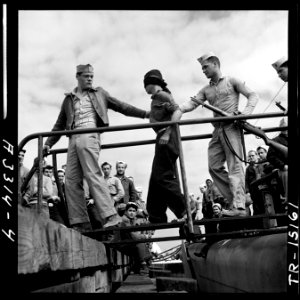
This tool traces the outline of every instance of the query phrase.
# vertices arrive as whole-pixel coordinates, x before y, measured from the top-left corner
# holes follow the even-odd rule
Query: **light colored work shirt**
[[[38,193],[38,176],[36,172],[31,179],[29,183],[29,188],[26,192],[24,196],[24,198],[27,202],[32,203],[37,203]],[[42,197],[44,202],[48,200],[52,196],[53,192],[53,188],[51,179],[47,176],[43,175],[43,188]]]
[[[114,201],[117,202],[124,197],[125,193],[123,186],[119,178],[115,177],[116,176],[109,175],[108,177],[104,177],[108,185],[111,196]]]
[[[92,102],[87,93],[82,96],[76,92],[76,89],[74,89],[73,94],[76,96],[72,99],[74,100],[75,120],[74,125],[74,129],[85,128],[93,128],[97,127],[96,124],[96,112],[93,106]]]
[[[207,85],[199,91],[195,98],[188,101],[180,105],[179,107],[182,112],[188,112],[193,110],[201,104],[197,99],[204,101],[208,100],[209,104],[218,108],[230,114],[238,111],[239,101],[239,97],[240,93],[244,95],[248,100],[246,106],[241,114],[251,114],[256,106],[258,99],[258,95],[247,87],[245,83],[233,77],[227,76],[222,76],[217,83],[210,81],[208,85]],[[214,112],[214,116],[221,116]]]

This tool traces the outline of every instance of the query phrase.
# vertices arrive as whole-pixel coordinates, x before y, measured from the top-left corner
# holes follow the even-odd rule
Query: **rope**
[[[227,145],[230,150],[238,159],[246,164],[253,164],[257,165],[260,164],[265,163],[265,161],[251,162],[247,161],[243,159],[237,154],[233,148],[225,131],[224,127],[221,129],[223,129],[223,133],[225,141]]]
[[[283,88],[285,86],[286,82],[284,82],[284,83],[277,93],[276,94],[271,100],[269,104],[265,109],[263,112],[263,113],[269,108],[272,103],[276,98]],[[255,126],[260,119],[257,119],[255,123],[254,122],[254,126]]]

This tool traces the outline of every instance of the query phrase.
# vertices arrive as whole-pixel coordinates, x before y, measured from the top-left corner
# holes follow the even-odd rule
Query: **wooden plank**
[[[116,293],[156,293],[156,287],[152,280],[149,277],[141,275],[136,274],[132,275],[129,275],[126,279],[122,284],[121,287],[116,290]]]
[[[74,230],[66,227],[52,220],[43,218],[34,211],[28,208],[23,207],[19,205],[18,210],[18,274],[34,273],[43,270],[58,270],[77,269],[102,265],[107,265],[106,249],[103,243],[89,238]]]
[[[106,292],[110,291],[111,287],[108,276],[108,272],[107,271],[103,271],[99,270],[95,272],[95,291],[98,292]]]
[[[74,282],[61,284],[33,291],[35,293],[92,293],[96,292],[95,285],[95,276],[85,276],[81,278]]]

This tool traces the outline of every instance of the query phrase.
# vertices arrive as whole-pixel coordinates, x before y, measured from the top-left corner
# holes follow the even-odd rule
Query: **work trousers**
[[[209,143],[208,150],[208,162],[209,172],[214,182],[223,196],[228,201],[229,209],[236,208],[241,208],[245,209],[245,175],[242,161],[232,153],[225,140],[223,130],[225,132],[232,147],[239,157],[243,158],[243,152],[240,129],[233,123],[228,124],[223,124],[215,128],[212,134],[212,138]],[[225,160],[227,163],[228,172],[225,168]]]
[[[152,223],[161,223],[167,222],[166,210],[168,208],[174,213],[177,218],[182,218],[186,212],[185,203],[185,198],[181,192],[179,180],[177,176],[176,161],[179,155],[179,149],[175,130],[172,130],[168,144],[159,144],[159,139],[163,133],[159,133],[156,138],[155,153],[153,161],[148,191],[146,208],[149,215],[149,221]]]
[[[108,217],[116,213],[114,206],[114,202],[111,198],[108,186],[103,176],[98,160],[101,146],[100,133],[90,133],[86,134],[77,134],[73,135],[69,138],[69,142],[67,158],[67,165],[65,183],[65,187],[66,199],[68,208],[70,225],[78,223],[90,222],[87,210],[85,196],[83,186],[83,177],[86,178],[91,196],[95,202],[95,206],[100,216],[103,220]]]

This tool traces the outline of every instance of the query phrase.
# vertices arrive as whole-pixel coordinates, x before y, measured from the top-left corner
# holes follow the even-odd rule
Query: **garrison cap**
[[[82,72],[88,73],[92,73],[94,72],[93,67],[89,64],[85,64],[87,65],[78,65],[76,68],[76,72],[79,73],[84,73]]]
[[[203,62],[209,58],[215,56],[213,57],[217,57],[213,52],[209,52],[203,55],[197,59],[202,66]]]
[[[277,72],[278,70],[281,66],[283,63],[287,62],[287,58],[284,56],[282,57],[272,64],[272,65]]]
[[[57,172],[63,172],[65,175],[65,170],[63,169],[58,169]]]
[[[142,187],[139,186],[135,188],[136,190],[136,192],[141,193],[142,193],[143,190]]]
[[[212,206],[213,209],[216,205],[221,211],[222,209],[222,207],[220,203],[214,203]]]

